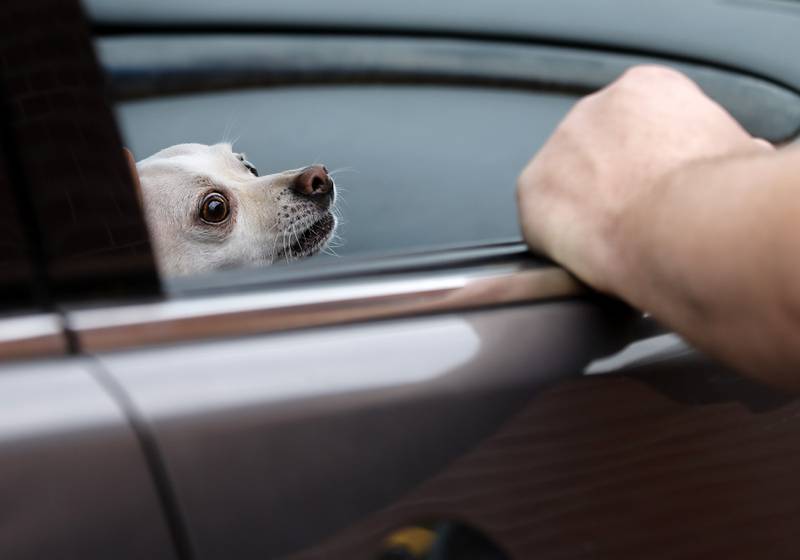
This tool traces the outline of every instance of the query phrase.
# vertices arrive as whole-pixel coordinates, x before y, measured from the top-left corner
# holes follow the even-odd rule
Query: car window
[[[147,154],[188,140],[205,143],[235,140],[235,149],[245,151],[248,159],[267,174],[323,162],[335,179],[340,224],[328,256],[432,248],[461,243],[476,244],[519,237],[514,198],[515,175],[574,100],[563,94],[537,94],[472,87],[385,85],[359,86],[338,85],[315,87],[301,86],[189,95],[121,102],[116,109],[124,137],[136,153]]]
[[[796,94],[769,82],[717,68],[610,51],[447,36],[304,28],[302,20],[270,27],[268,18],[244,22],[231,15],[221,27],[148,4],[135,13],[115,3],[89,2],[95,31],[94,43],[123,139],[140,162],[146,212],[162,276],[173,277],[251,267],[302,266],[400,254],[432,252],[451,247],[476,247],[521,240],[514,195],[516,176],[579,97],[605,85],[632,64],[657,61],[673,64],[693,77],[756,135],[776,140],[793,134],[800,120]],[[313,206],[301,190],[313,191],[314,171],[301,189],[295,179],[272,183],[263,177],[293,169],[295,174],[316,165],[332,178],[330,218],[295,219]],[[186,143],[224,146],[218,152],[198,154],[195,148],[169,148]],[[238,192],[244,183],[258,185],[262,198]],[[230,176],[217,172],[222,168],[235,169]],[[247,174],[257,168],[259,178]],[[335,232],[327,231],[335,218]],[[146,159],[164,149],[155,160]]]
[[[477,245],[520,239],[514,196],[516,175],[576,99],[573,93],[561,91],[535,91],[497,87],[484,83],[448,84],[446,79],[432,79],[420,84],[410,80],[381,80],[379,76],[363,76],[351,84],[323,77],[319,83],[288,79],[281,84],[215,84],[214,70],[225,70],[240,52],[245,68],[254,55],[274,49],[310,49],[323,54],[328,42],[281,37],[276,44],[251,38],[146,36],[141,38],[109,37],[98,40],[98,52],[115,92],[115,114],[124,139],[139,160],[171,146],[191,142],[210,145],[227,141],[264,175],[321,164],[327,168],[334,181],[337,229],[329,243],[311,258],[315,260],[336,260],[355,255],[380,255],[438,249],[450,246]],[[258,227],[284,229],[278,245],[303,236],[299,226],[265,223]],[[212,56],[207,63],[190,58],[195,74],[178,70],[181,61],[199,50]],[[293,260],[278,249],[276,263]],[[169,205],[171,193],[162,191],[163,204]],[[347,44],[334,41],[333,49],[347,48]],[[164,66],[166,52],[175,66]],[[237,228],[257,227],[239,222]],[[257,232],[246,230],[242,235],[255,236]],[[162,83],[146,83],[154,76]],[[220,61],[219,52],[230,58]]]

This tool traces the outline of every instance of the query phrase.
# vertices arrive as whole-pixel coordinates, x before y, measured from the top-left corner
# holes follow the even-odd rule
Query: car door
[[[601,86],[630,64],[654,60],[676,63],[712,91],[751,130],[774,141],[791,138],[799,123],[795,89],[770,77],[775,67],[765,63],[763,73],[730,70],[723,56],[695,46],[691,63],[678,37],[662,31],[649,41],[627,34],[599,49],[603,21],[576,46],[519,38],[521,23],[506,12],[477,37],[477,18],[488,12],[465,9],[454,20],[413,6],[373,17],[365,6],[318,7],[313,18],[290,7],[195,4],[187,11],[168,4],[143,4],[147,9],[89,2],[97,55],[108,76],[120,128],[136,153],[184,134],[219,135],[202,124],[230,105],[256,112],[265,94],[271,111],[252,115],[282,132],[301,121],[297,100],[325,109],[307,135],[281,135],[285,142],[253,143],[277,169],[308,156],[309,137],[340,143],[334,158],[361,156],[362,182],[353,181],[349,247],[336,256],[266,270],[230,271],[202,278],[154,279],[152,259],[119,157],[119,142],[99,134],[84,147],[116,162],[125,217],[135,232],[127,259],[114,257],[126,244],[114,241],[107,260],[92,233],[85,236],[90,249],[59,257],[43,251],[44,268],[84,256],[65,285],[57,274],[44,277],[69,356],[4,364],[5,379],[46,366],[59,376],[77,367],[84,384],[69,392],[43,374],[39,388],[47,390],[48,438],[23,430],[14,442],[48,441],[60,453],[40,456],[25,446],[12,448],[21,468],[4,477],[18,504],[26,503],[26,525],[7,532],[6,558],[57,557],[300,558],[555,558],[698,557],[712,555],[792,557],[797,531],[797,404],[793,398],[741,379],[639,314],[586,290],[565,271],[530,255],[519,241],[513,219],[513,174],[578,95]],[[566,42],[575,31],[558,8],[541,12]],[[66,234],[60,221],[40,220],[35,230],[55,240]],[[65,192],[98,188],[108,173],[91,173]],[[8,392],[9,403],[36,403],[25,393]],[[365,113],[374,118],[360,128],[346,116]],[[721,8],[711,13],[728,21],[744,16]],[[526,114],[528,127],[513,126],[517,114]],[[82,484],[56,476],[78,472]],[[71,406],[66,410],[52,405],[58,396]],[[115,224],[102,204],[95,213]],[[435,121],[422,136],[414,128]],[[6,517],[19,520],[19,504]],[[502,139],[510,151],[493,149]],[[475,140],[475,129],[492,133]],[[752,54],[742,66],[760,63]],[[209,104],[215,94],[227,105]]]
[[[458,521],[477,528],[514,557],[605,554],[654,555],[655,543],[670,539],[672,554],[688,554],[699,546],[674,537],[710,524],[704,520],[726,499],[739,504],[729,521],[706,533],[710,550],[731,546],[729,523],[751,523],[756,529],[733,546],[757,546],[760,528],[747,511],[767,480],[745,467],[752,443],[729,456],[737,431],[726,422],[759,423],[774,414],[784,419],[792,408],[778,395],[743,382],[666,334],[614,356],[632,330],[651,328],[586,294],[561,272],[530,259],[513,240],[518,234],[513,217],[513,176],[577,96],[606,84],[628,66],[642,62],[666,62],[687,72],[755,134],[778,142],[791,138],[799,127],[797,95],[766,52],[758,59],[723,52],[718,35],[695,33],[689,46],[679,12],[604,3],[591,27],[569,27],[569,6],[530,5],[524,10],[504,4],[482,9],[458,7],[458,19],[440,6],[379,14],[368,7],[305,4],[301,7],[204,6],[190,16],[171,6],[135,13],[97,7],[98,53],[111,78],[120,123],[135,151],[146,153],[190,135],[211,143],[237,120],[249,157],[281,168],[298,166],[310,155],[357,168],[360,180],[350,180],[348,244],[337,250],[354,264],[340,274],[330,262],[275,282],[228,276],[223,283],[250,294],[231,296],[209,315],[147,307],[117,325],[105,314],[76,315],[77,330],[100,342],[137,328],[146,341],[184,339],[183,329],[211,336],[303,328],[308,330],[214,345],[209,352],[194,344],[163,349],[164,367],[152,371],[148,354],[103,352],[101,359],[153,421],[185,516],[187,547],[200,556],[372,557],[395,529]],[[694,12],[702,25],[734,26],[762,12],[703,7]],[[688,477],[696,449],[707,465],[724,464],[732,478],[756,476],[758,483],[717,489],[713,467]],[[211,281],[196,287],[180,283],[178,293],[206,297],[225,287]],[[627,9],[640,15],[651,36],[634,35],[621,16]],[[424,250],[424,258],[374,259],[377,253]],[[725,436],[687,437],[698,426],[709,422]],[[641,374],[633,377],[563,379],[622,370]],[[739,398],[758,412],[738,417]],[[482,249],[432,250],[459,242]],[[359,324],[319,330],[319,326],[353,320]],[[597,522],[591,512],[613,512],[607,522]],[[222,504],[242,505],[234,518]],[[661,475],[675,487],[653,487]],[[542,388],[560,377],[562,390]],[[681,429],[686,413],[699,416]],[[207,406],[217,420],[204,422]],[[512,240],[486,247],[487,240]],[[607,402],[598,395],[611,386]]]
[[[96,375],[94,362],[78,350],[66,329],[59,305],[68,300],[119,295],[120,277],[124,276],[125,294],[142,293],[136,282],[151,255],[134,242],[137,223],[144,232],[140,215],[125,213],[134,197],[124,174],[115,175],[114,162],[123,163],[118,151],[104,152],[108,133],[117,144],[115,126],[92,77],[99,80],[87,37],[79,33],[84,20],[76,4],[32,3],[3,6],[3,42],[0,51],[3,67],[0,84],[0,192],[4,212],[0,228],[0,508],[0,558],[174,558],[174,547],[140,440],[121,406]],[[154,294],[159,289],[152,273]]]

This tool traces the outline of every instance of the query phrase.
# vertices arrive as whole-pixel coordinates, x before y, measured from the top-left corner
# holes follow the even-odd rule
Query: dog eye
[[[235,154],[237,158],[248,170],[252,174],[258,178],[258,171],[250,162],[245,159],[245,155],[241,153]]]
[[[258,172],[256,168],[253,165],[246,161],[241,161],[244,165],[254,176],[258,177]]]
[[[222,222],[229,216],[229,207],[227,199],[222,195],[218,193],[210,193],[204,197],[201,207],[200,216],[203,221],[210,224],[217,224]]]

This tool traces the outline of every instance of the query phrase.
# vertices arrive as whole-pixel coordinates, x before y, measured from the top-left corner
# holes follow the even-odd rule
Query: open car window
[[[263,175],[324,163],[335,181],[337,229],[329,244],[304,263],[326,261],[332,266],[349,257],[376,257],[509,242],[520,240],[514,197],[515,176],[576,99],[573,91],[545,91],[528,88],[493,87],[491,79],[476,78],[451,82],[447,76],[416,76],[409,70],[388,79],[383,76],[396,72],[397,58],[409,49],[415,63],[425,64],[425,53],[407,41],[359,41],[325,38],[203,36],[181,37],[142,35],[99,38],[98,51],[116,99],[116,114],[125,141],[139,158],[176,144],[231,142]],[[295,242],[302,233],[293,223],[260,225],[284,230],[276,240],[278,257],[268,264],[286,264],[290,259],[280,246]],[[353,53],[380,50],[373,69],[351,69]],[[296,67],[276,83],[277,76],[292,59],[312,75],[295,79]],[[237,224],[249,236],[256,235],[251,225]],[[340,74],[355,71],[355,76],[347,84]]]
[[[125,32],[99,30],[95,45],[114,99],[115,113],[125,141],[140,159],[175,144],[229,142],[265,175],[324,163],[335,181],[337,229],[330,242],[313,256],[291,264],[314,268],[322,262],[335,267],[353,256],[362,263],[370,257],[435,252],[448,247],[473,247],[520,241],[514,195],[515,177],[579,96],[606,85],[628,67],[642,62],[667,62],[688,73],[756,135],[780,142],[795,133],[800,117],[796,94],[774,82],[716,67],[605,51],[459,39],[390,37],[275,31],[236,33],[235,28],[216,33],[174,32],[144,25]],[[272,227],[280,232],[266,264],[279,265],[295,260],[280,248],[301,241],[302,228],[291,223],[260,224],[260,231]],[[256,235],[254,225],[239,226],[241,236]],[[162,194],[164,206],[172,204],[167,192]],[[239,268],[224,263],[215,270]]]
[[[188,140],[211,144],[235,138],[235,149],[245,151],[248,159],[266,174],[324,162],[334,177],[337,192],[336,209],[341,221],[330,249],[322,251],[321,258],[329,257],[436,249],[450,245],[480,244],[519,238],[514,196],[515,175],[574,101],[573,96],[560,93],[536,93],[477,87],[458,87],[438,85],[377,84],[327,85],[302,85],[149,98],[119,102],[116,109],[123,134],[136,153],[148,154]]]

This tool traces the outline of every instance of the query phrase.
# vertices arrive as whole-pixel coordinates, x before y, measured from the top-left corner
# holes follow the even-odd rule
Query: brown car
[[[0,187],[3,203],[0,245],[0,559],[475,559],[797,558],[800,541],[800,405],[793,398],[739,378],[638,313],[583,289],[568,273],[530,254],[520,240],[514,197],[515,176],[577,98],[607,84],[631,65],[654,61],[684,70],[756,136],[788,143],[800,129],[799,4],[788,1],[578,1],[418,2],[229,1],[9,0],[1,8]],[[294,263],[172,279],[158,277],[142,211],[123,157],[123,144],[141,158],[175,143],[234,141],[257,167],[276,171],[323,161],[336,176],[341,243],[334,252]]]

